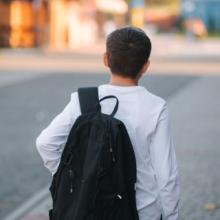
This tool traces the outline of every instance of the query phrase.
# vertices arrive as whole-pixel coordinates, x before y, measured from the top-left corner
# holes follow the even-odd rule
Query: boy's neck
[[[119,75],[113,74],[112,73],[110,79],[109,84],[113,85],[124,86],[133,86],[138,85],[138,80],[127,77],[123,77]]]

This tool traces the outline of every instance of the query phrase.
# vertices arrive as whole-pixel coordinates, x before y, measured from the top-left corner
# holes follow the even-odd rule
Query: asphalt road
[[[56,114],[62,110],[69,100],[71,92],[73,92],[80,86],[84,86],[99,85],[108,81],[108,75],[104,74],[35,74],[31,75],[18,73],[15,80],[13,75],[1,73],[0,76],[0,131],[1,149],[0,158],[0,220],[13,210],[37,191],[41,189],[51,181],[51,175],[44,167],[35,147],[35,140],[42,129],[46,127]],[[186,220],[220,220],[220,209],[217,208],[220,204],[220,176],[218,170],[220,166],[219,154],[220,150],[219,146],[220,142],[219,136],[220,104],[218,97],[220,90],[220,78],[212,76],[208,77],[176,75],[148,75],[143,78],[140,84],[144,86],[154,93],[161,96],[167,100],[170,111],[173,134],[179,165],[181,180],[181,219]]]

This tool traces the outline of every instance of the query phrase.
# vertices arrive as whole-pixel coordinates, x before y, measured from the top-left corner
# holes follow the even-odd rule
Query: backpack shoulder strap
[[[100,107],[98,92],[98,88],[96,87],[81,87],[83,88],[78,88],[78,94],[80,106],[81,112],[83,114],[92,112],[96,112],[100,111],[101,105]]]

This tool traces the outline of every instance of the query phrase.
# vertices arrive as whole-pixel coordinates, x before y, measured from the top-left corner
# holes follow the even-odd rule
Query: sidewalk
[[[0,49],[0,72],[7,72],[20,71],[29,73],[30,72],[43,73],[41,72],[54,73],[58,73],[62,72],[71,73],[82,73],[80,72],[89,73],[93,72],[98,73],[103,73],[107,71],[102,62],[102,55],[105,50],[104,40],[93,45],[73,50],[66,49],[60,50],[52,50],[48,48],[40,49]],[[153,48],[152,49],[151,64],[150,71],[159,74],[179,74],[180,72],[184,74],[219,74],[220,64],[220,39],[189,40],[186,40],[184,37],[171,34],[164,34],[160,35],[153,35],[151,36]]]
[[[157,59],[174,59],[176,60],[193,59],[202,60],[200,59],[207,60],[220,59],[220,39],[216,38],[200,39],[201,40],[191,39],[192,40],[187,39],[183,36],[176,35],[172,34],[163,34],[161,35],[156,35],[152,36],[152,42],[153,46],[152,53],[153,57]]]
[[[186,39],[183,35],[169,34],[149,34],[153,45],[152,50],[152,59],[160,59],[164,58],[169,59],[187,59],[191,58],[198,59],[220,59],[220,38],[210,38],[197,40],[195,39]],[[74,49],[63,48],[63,49],[42,48],[26,49],[0,49],[0,58],[8,57],[12,58],[31,57],[55,57],[60,55],[64,55],[64,57],[58,57],[61,58],[76,57],[85,56],[89,57],[100,56],[105,50],[105,44],[104,40],[100,40],[94,44]]]

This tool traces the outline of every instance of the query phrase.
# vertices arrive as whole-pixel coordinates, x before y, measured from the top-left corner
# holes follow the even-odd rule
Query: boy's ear
[[[150,61],[149,60],[145,62],[140,71],[137,77],[137,81],[138,80],[143,76],[141,75],[145,74],[148,69],[150,65]]]
[[[109,67],[107,54],[106,51],[103,56],[103,62],[106,67]]]
[[[146,61],[141,69],[140,74],[143,75],[148,69],[150,65],[150,60]]]

